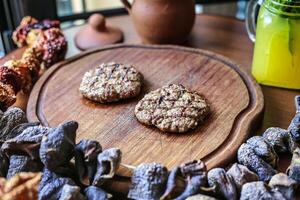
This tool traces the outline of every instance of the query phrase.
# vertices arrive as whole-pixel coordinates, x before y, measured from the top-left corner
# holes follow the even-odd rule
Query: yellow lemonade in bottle
[[[300,6],[299,2],[292,5],[277,3],[285,1],[273,0],[266,0],[262,7],[261,7],[257,21],[257,26],[255,47],[253,60],[252,73],[260,84],[295,89],[300,89],[300,19],[299,6],[297,9],[293,9],[296,5]]]

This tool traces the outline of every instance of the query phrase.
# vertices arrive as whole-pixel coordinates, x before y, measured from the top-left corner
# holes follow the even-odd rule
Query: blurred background
[[[51,18],[60,20],[62,23],[62,28],[67,29],[74,26],[83,24],[90,15],[94,13],[99,12],[106,16],[109,16],[126,14],[126,11],[119,0],[0,0],[0,29],[1,33],[0,37],[0,57],[13,50],[15,47],[11,40],[12,31],[17,27],[20,21],[24,16],[29,15],[33,16],[39,19]],[[197,13],[203,13],[223,15],[225,16],[234,17],[240,20],[244,20],[247,1],[243,0],[196,0],[197,5],[195,9]]]

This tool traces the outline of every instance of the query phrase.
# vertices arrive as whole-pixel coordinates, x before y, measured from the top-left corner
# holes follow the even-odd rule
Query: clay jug
[[[128,0],[121,0],[131,16],[136,29],[138,33],[141,38],[143,43],[150,44],[180,44],[185,42],[194,24],[195,18],[195,4],[194,0],[134,0],[132,4],[129,3]]]

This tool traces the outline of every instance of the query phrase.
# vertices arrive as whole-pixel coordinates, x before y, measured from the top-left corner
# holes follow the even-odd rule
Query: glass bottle
[[[256,35],[256,39],[253,32],[255,23],[254,22],[254,14],[247,15],[250,19],[247,20],[250,38],[255,39],[255,45],[252,68],[252,73],[258,82],[265,85],[294,89],[300,89],[300,0],[265,0],[260,7],[257,20]],[[257,5],[255,2],[252,11]]]

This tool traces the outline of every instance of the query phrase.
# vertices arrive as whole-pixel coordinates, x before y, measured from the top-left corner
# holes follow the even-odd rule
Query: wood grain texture
[[[100,49],[92,50],[81,54],[52,67],[36,84],[31,94],[27,109],[27,115],[30,121],[40,121],[45,125],[56,126],[63,121],[70,120],[75,120],[79,122],[78,140],[85,138],[98,140],[104,148],[119,147],[123,153],[123,162],[130,165],[137,165],[144,162],[159,162],[170,168],[193,159],[203,159],[209,168],[225,165],[234,158],[238,147],[247,137],[254,127],[263,109],[263,97],[260,89],[254,80],[228,59],[210,52],[188,48],[173,46],[116,45]],[[160,132],[157,128],[144,126],[137,121],[134,115],[134,107],[139,99],[148,92],[170,83],[179,83],[204,95],[211,105],[212,115],[202,126],[187,134],[168,134]],[[118,103],[106,104],[98,104],[82,98],[78,90],[81,79],[85,72],[101,63],[111,61],[132,64],[144,75],[145,79],[142,94],[137,98]]]

